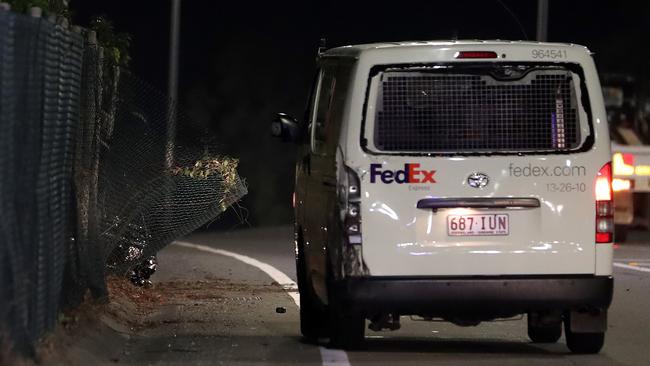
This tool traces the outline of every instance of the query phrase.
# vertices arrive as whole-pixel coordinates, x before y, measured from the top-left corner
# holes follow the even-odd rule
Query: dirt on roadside
[[[258,285],[234,283],[227,280],[206,275],[203,280],[191,281],[168,281],[155,283],[149,288],[134,286],[128,279],[117,277],[110,277],[107,282],[111,301],[107,304],[96,304],[89,298],[78,308],[61,314],[58,324],[54,331],[46,335],[39,343],[35,360],[26,360],[13,356],[8,345],[2,345],[0,353],[4,353],[5,357],[0,364],[21,366],[40,365],[108,365],[120,362],[129,352],[130,345],[143,331],[165,325],[176,323],[200,323],[206,321],[200,309],[210,309],[210,312],[226,311],[236,303],[259,300],[266,293],[280,293],[284,291],[278,284]],[[182,317],[174,312],[168,309],[193,309],[184,312]]]

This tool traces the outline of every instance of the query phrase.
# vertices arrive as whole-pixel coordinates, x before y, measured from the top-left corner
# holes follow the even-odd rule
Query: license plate
[[[474,215],[451,215],[447,216],[447,227],[449,236],[484,236],[509,235],[509,218],[508,214],[476,214]]]

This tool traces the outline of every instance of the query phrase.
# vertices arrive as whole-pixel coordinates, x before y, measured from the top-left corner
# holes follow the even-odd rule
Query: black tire
[[[332,276],[331,263],[328,262],[328,275],[327,279],[328,291],[328,308],[330,324],[330,340],[329,347],[338,349],[349,350],[357,350],[363,348],[365,339],[365,317],[363,313],[354,310],[344,305],[345,301],[344,294],[338,289]]]
[[[300,298],[300,325],[301,333],[306,340],[310,342],[317,342],[318,338],[324,337],[328,337],[328,323],[327,325],[328,312],[322,304],[318,304],[313,289],[306,276],[306,266],[301,246],[299,248],[296,262],[298,283]]]
[[[330,347],[345,350],[357,350],[363,348],[365,335],[365,318],[361,313],[353,312],[342,313],[331,311],[337,307],[330,307]]]
[[[604,332],[590,333],[575,333],[570,330],[569,319],[565,320],[565,333],[567,346],[572,353],[581,354],[596,354],[601,350],[604,344],[604,340],[605,336]]]
[[[320,338],[328,336],[328,328],[326,322],[327,314],[316,306],[312,297],[303,292],[300,299],[300,325],[301,333],[306,340],[310,342],[316,342]]]
[[[561,322],[556,325],[543,327],[531,325],[529,321],[528,328],[528,335],[532,342],[537,343],[556,343],[560,339],[562,332],[562,326]]]

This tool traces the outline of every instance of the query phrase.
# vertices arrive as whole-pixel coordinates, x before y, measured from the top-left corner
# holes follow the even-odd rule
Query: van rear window
[[[466,65],[449,67],[437,66],[406,69],[388,69],[378,74],[374,83],[376,87],[373,142],[376,149],[391,152],[424,152],[445,153],[468,152],[504,152],[557,151],[571,150],[579,148],[588,130],[581,128],[581,115],[587,118],[580,105],[580,77],[570,70],[556,66],[491,65]]]

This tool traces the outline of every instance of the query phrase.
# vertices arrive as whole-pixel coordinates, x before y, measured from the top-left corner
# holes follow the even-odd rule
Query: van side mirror
[[[300,141],[301,133],[301,129],[296,119],[287,114],[283,113],[278,113],[272,122],[271,126],[271,130],[272,136],[279,138],[284,142],[292,142],[297,143]]]

